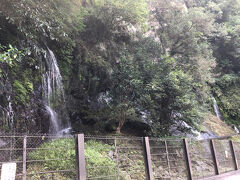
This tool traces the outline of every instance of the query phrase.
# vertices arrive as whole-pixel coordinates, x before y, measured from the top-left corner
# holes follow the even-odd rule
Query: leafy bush
[[[74,139],[70,139],[66,138],[67,139],[58,139],[47,142],[41,145],[37,150],[30,153],[28,158],[35,160],[43,160],[43,162],[36,164],[39,168],[31,168],[35,166],[33,165],[27,170],[36,173],[40,171],[51,171],[72,169],[74,170],[76,169],[75,154],[75,144]],[[115,174],[116,170],[116,165],[113,159],[108,156],[108,153],[114,148],[107,144],[103,144],[99,142],[93,141],[89,141],[85,143],[85,154],[87,165],[88,172],[88,176],[102,176],[111,175]],[[74,173],[62,173],[63,175],[62,179],[69,177],[73,178],[77,175],[73,172]],[[53,161],[52,159],[58,159]]]
[[[85,153],[87,165],[88,172],[88,176],[103,176],[112,175],[116,174],[116,164],[113,159],[110,158],[108,154],[110,154],[110,152],[113,152],[114,147],[107,144],[103,144],[95,141],[88,141],[85,145]]]
[[[57,139],[50,142],[45,143],[40,146],[39,149],[33,152],[29,155],[31,159],[38,160],[44,160],[46,161],[42,163],[43,168],[45,169],[54,170],[73,169],[75,166],[74,162],[75,156],[74,140],[70,139]],[[48,161],[51,159],[63,159],[60,161]]]
[[[17,80],[15,80],[13,84],[13,87],[15,91],[17,101],[19,101],[23,103],[24,104],[26,103],[28,99],[27,96],[27,90],[21,82]]]
[[[239,84],[240,80],[238,76],[239,75],[231,74],[225,74],[220,78],[216,81],[216,85],[213,90],[216,95],[219,107],[225,121],[230,124],[234,124],[238,126],[240,123],[239,119],[240,115],[240,108],[239,110],[240,104],[240,88]]]
[[[13,61],[19,61],[21,60],[22,52],[20,51],[16,48],[15,48],[11,45],[9,45],[9,47],[2,46],[0,43],[0,63],[5,63],[11,67],[14,66],[15,62]]]
[[[147,5],[147,1],[145,0],[131,1],[133,0],[117,0],[119,1],[113,0],[95,0],[94,2],[95,6],[104,7],[104,6],[108,8],[106,9],[113,8],[114,8],[118,14],[114,15],[117,16],[119,17],[117,18],[121,18],[126,21],[134,24],[138,23],[143,26],[147,19],[149,12]],[[119,15],[120,13],[120,17]]]

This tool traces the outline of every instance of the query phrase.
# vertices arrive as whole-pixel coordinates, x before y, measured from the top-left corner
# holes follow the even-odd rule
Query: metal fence
[[[53,135],[31,136],[6,136],[0,135],[0,167],[2,167],[2,164],[9,162],[14,162],[17,164],[16,179],[76,179],[76,166],[75,159],[74,137],[58,137]],[[67,143],[59,144],[63,138]],[[66,151],[70,152],[69,154],[65,154]],[[70,166],[64,166],[70,164]]]
[[[170,139],[150,138],[146,137],[142,138],[138,137],[101,137],[85,136],[83,134],[74,136],[65,136],[61,137],[53,135],[30,135],[24,136],[16,135],[14,136],[0,135],[0,170],[4,163],[15,162],[17,165],[16,179],[62,180],[75,179],[127,180],[142,180],[147,179],[154,180],[167,180],[200,179],[204,177],[213,176],[238,169],[238,164],[240,160],[240,143],[227,140],[218,140],[220,139],[196,141],[191,139]]]
[[[145,164],[144,166],[145,160],[144,151],[143,138],[128,138],[106,137],[85,137],[85,148],[86,170],[86,178],[89,179],[140,179],[146,179],[145,168]],[[93,148],[94,153],[93,154],[89,148]],[[98,162],[101,162],[101,166],[97,166]]]
[[[211,140],[194,141],[190,141],[189,149],[190,149],[189,153],[191,158],[192,176],[193,179],[200,179],[206,177],[208,177],[221,174],[226,173],[230,171],[238,170],[238,165],[240,156],[240,146],[239,142],[234,142],[231,140],[209,139]]]
[[[149,142],[150,144],[151,154],[151,158],[153,166],[153,171],[154,179],[158,180],[159,179],[179,179],[179,180],[183,179],[187,179],[187,174],[186,163],[184,155],[184,145],[182,140],[180,139],[176,140],[170,139],[164,139],[150,138]]]
[[[189,142],[189,153],[191,157],[192,173],[192,177],[198,179],[196,178],[201,178],[215,175],[215,172],[213,158],[210,144],[209,140],[205,140],[197,141],[192,140],[190,141]]]

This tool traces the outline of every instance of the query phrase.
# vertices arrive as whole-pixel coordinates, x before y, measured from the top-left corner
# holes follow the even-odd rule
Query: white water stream
[[[46,64],[45,68],[45,72],[43,75],[43,80],[42,84],[43,88],[43,95],[46,103],[45,105],[46,111],[49,115],[50,119],[50,124],[49,133],[56,134],[68,133],[69,131],[70,130],[66,131],[66,129],[71,129],[69,121],[66,115],[65,101],[64,88],[62,81],[62,77],[57,63],[57,60],[53,52],[47,47]]]
[[[218,119],[222,120],[221,114],[218,106],[217,103],[216,99],[213,97],[213,103],[214,111]]]
[[[7,98],[8,103],[7,112],[8,123],[9,123],[12,130],[14,123],[14,112],[12,106],[11,98],[10,94]]]
[[[218,119],[223,120],[223,118],[222,118],[220,110],[217,104],[217,102],[215,98],[213,96],[213,103],[214,111]],[[234,124],[233,128],[236,133],[239,134],[239,130]]]
[[[203,140],[212,138],[216,138],[217,136],[210,132],[200,132],[195,129],[186,123],[185,121],[179,120],[180,121],[175,121],[175,123],[170,127],[170,131],[173,136],[185,136],[189,138],[193,138],[197,140]],[[181,130],[186,129],[183,131]]]
[[[234,125],[234,130],[238,135],[240,133],[238,128]]]

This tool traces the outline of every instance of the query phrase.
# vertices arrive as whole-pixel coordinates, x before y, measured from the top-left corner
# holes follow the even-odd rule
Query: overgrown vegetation
[[[117,155],[116,153],[116,147],[104,141],[94,140],[87,140],[84,145],[85,146],[84,151],[85,155],[87,176],[89,178],[100,178],[109,177],[116,180],[118,175],[121,180],[132,178],[141,180],[145,178],[145,174],[144,157],[141,150],[142,144],[138,144],[137,142],[131,144],[126,140],[119,139],[117,142],[119,145]],[[34,174],[30,177],[35,179],[42,178],[52,178],[52,174],[37,174],[40,172],[57,171],[54,174],[54,178],[63,179],[76,179],[76,162],[75,147],[75,143],[73,138],[61,138],[53,140],[44,143],[28,154],[28,158],[32,162],[28,165],[27,174]],[[136,149],[131,148],[123,150],[121,147],[128,147],[134,145]],[[59,172],[62,170],[66,170],[66,172]]]
[[[5,103],[0,103],[1,109],[7,110],[8,103],[7,96],[11,94],[14,113],[14,127],[16,131],[22,131],[37,130],[45,133],[49,123],[44,113],[41,89],[41,77],[44,61],[46,45],[56,54],[65,86],[68,113],[75,131],[84,126],[94,127],[98,132],[113,130],[121,133],[122,129],[137,127],[141,131],[141,135],[148,133],[155,136],[169,135],[169,128],[175,121],[182,120],[193,126],[197,127],[212,110],[211,96],[215,96],[225,120],[236,125],[240,125],[239,84],[239,71],[240,67],[239,58],[240,0],[191,0],[187,1],[141,0],[137,1],[127,0],[71,0],[46,0],[42,1],[24,0],[12,1],[2,0],[0,10],[0,18],[2,22],[0,26],[0,44],[7,46],[12,43],[13,47],[0,49],[1,73],[3,79],[3,72],[8,80],[8,89],[0,92],[1,97]],[[15,57],[16,48],[23,50]],[[0,122],[6,126],[3,116]],[[132,126],[126,127],[126,124],[133,124]]]
[[[31,173],[35,173],[43,171],[71,170],[74,172],[59,173],[61,177],[58,178],[63,179],[76,178],[75,169],[76,164],[75,159],[76,159],[75,150],[75,144],[74,139],[57,139],[50,142],[45,143],[39,146],[37,150],[32,152],[28,155],[30,159],[36,161],[40,160],[44,162],[33,164],[29,167],[28,172]],[[104,176],[113,175],[117,173],[115,160],[108,157],[108,153],[115,148],[110,145],[99,142],[93,141],[92,140],[85,143],[85,155],[87,163],[86,169],[90,170],[88,173],[88,177],[95,176]],[[37,174],[35,178],[37,178]]]

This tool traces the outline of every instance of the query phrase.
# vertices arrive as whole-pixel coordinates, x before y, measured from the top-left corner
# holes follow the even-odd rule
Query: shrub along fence
[[[39,135],[27,135],[23,136],[19,135],[0,135],[0,169],[4,163],[15,162],[17,165],[16,179],[50,179],[57,180],[78,179],[82,180],[89,179],[95,179],[128,180],[132,179],[136,180],[171,179],[177,180],[188,179],[198,179],[203,177],[216,175],[238,169],[238,164],[240,160],[240,143],[229,140],[224,140],[216,139],[197,141],[190,139],[167,139],[140,137],[129,138],[125,137],[100,137],[86,136],[80,134],[73,136]]]

